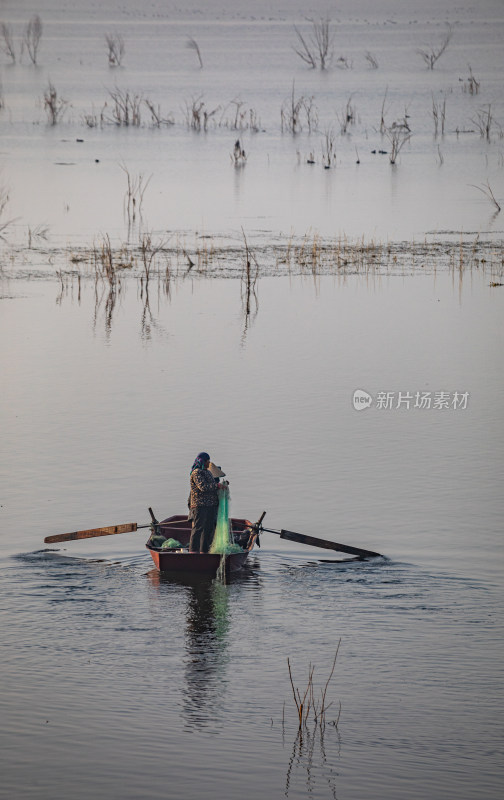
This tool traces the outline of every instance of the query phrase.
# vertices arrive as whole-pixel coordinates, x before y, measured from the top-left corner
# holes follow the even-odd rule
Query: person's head
[[[191,469],[191,473],[195,469],[207,469],[210,463],[210,458],[209,454],[202,450],[197,456],[195,460]]]

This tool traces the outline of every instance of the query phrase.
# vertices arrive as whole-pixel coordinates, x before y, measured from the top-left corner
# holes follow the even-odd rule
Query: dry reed
[[[281,106],[281,132],[286,131],[294,135],[300,133],[303,129],[303,123],[306,125],[310,133],[317,128],[318,120],[318,113],[313,96],[307,97],[303,95],[296,96],[295,89],[295,84],[293,80],[291,93]]]
[[[122,35],[114,31],[114,33],[105,33],[105,39],[107,47],[108,63],[110,67],[117,67],[121,66],[125,51],[125,44]]]
[[[327,720],[326,716],[329,709],[333,704],[327,702],[327,694],[329,686],[334,674],[341,641],[341,638],[338,643],[330,672],[326,681],[319,689],[319,695],[316,694],[314,683],[315,666],[310,663],[308,671],[308,679],[305,689],[301,692],[297,686],[295,686],[291,668],[290,659],[287,658],[289,677],[293,696],[297,711],[298,721],[298,729],[306,728],[310,722],[322,729],[325,728]],[[338,727],[341,711],[341,702],[337,718],[331,723]]]
[[[43,96],[44,106],[50,125],[54,126],[61,120],[68,106],[68,101],[59,96],[57,90],[50,80]]]
[[[491,104],[488,105],[483,107],[476,112],[476,116],[471,118],[471,120],[476,126],[479,132],[480,136],[486,138],[489,142],[494,121],[492,113]]]
[[[468,65],[469,73],[469,77],[463,82],[462,87],[463,92],[475,95],[479,93],[480,86],[480,82],[477,81],[473,74],[472,70],[471,65]]]
[[[111,109],[111,117],[106,117],[104,111],[109,105],[106,103],[102,112],[102,118],[118,126],[133,126],[138,127],[141,123],[141,108],[143,100],[142,93],[133,92],[115,87],[114,89],[107,91],[112,102]]]
[[[477,189],[485,195],[495,207],[498,214],[501,210],[501,206],[497,200],[492,190],[488,181],[487,183],[480,186],[475,185],[471,184],[472,187]]]
[[[195,51],[198,57],[200,68],[203,68],[203,63],[199,46],[194,38],[188,35],[186,43],[186,47]]]
[[[119,165],[125,174],[127,179],[127,186],[124,198],[124,210],[129,226],[135,222],[137,214],[141,217],[142,211],[142,206],[145,192],[150,182],[152,175],[147,178],[141,173],[135,175],[130,172],[124,163]]]

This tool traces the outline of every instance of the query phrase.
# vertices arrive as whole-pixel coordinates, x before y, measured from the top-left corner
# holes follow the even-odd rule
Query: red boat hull
[[[163,550],[151,547],[147,544],[146,546],[150,553],[156,568],[163,572],[192,575],[215,576],[221,565],[222,556],[218,554],[204,553],[193,553],[186,551]],[[254,545],[257,538],[257,533],[247,533],[246,529],[252,527],[250,522],[245,519],[232,518],[230,522],[235,540],[241,539],[242,552],[228,554],[224,557],[225,561],[222,568],[227,578],[233,573],[241,569]],[[175,515],[162,521],[158,526],[163,535],[176,539],[184,546],[188,545],[191,533],[191,521],[180,515]]]

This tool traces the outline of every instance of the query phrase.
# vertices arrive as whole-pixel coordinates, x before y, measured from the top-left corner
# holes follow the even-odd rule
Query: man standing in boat
[[[189,547],[190,552],[199,552],[204,553],[209,552],[213,537],[216,523],[218,503],[218,488],[216,480],[209,470],[210,462],[210,457],[208,453],[202,451],[196,458],[191,469],[190,480],[190,506],[192,518],[192,529]]]

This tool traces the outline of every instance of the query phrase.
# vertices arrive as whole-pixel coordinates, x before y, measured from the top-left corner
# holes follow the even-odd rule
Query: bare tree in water
[[[26,46],[30,59],[34,65],[37,64],[37,56],[41,38],[42,36],[42,23],[39,15],[35,14],[30,19],[25,28],[23,40],[23,45]]]
[[[301,33],[296,26],[294,26],[298,39],[298,45],[294,46],[294,50],[302,60],[312,68],[319,66],[321,70],[325,70],[329,66],[333,56],[333,49],[334,35],[331,31],[331,22],[329,18],[322,18],[318,22],[312,21],[312,32],[309,38],[305,38]]]
[[[453,30],[450,24],[448,27],[448,31],[441,43],[437,48],[431,47],[427,49],[418,49],[417,52],[423,59],[429,69],[433,71],[434,66],[437,61],[445,51],[453,35]]]
[[[12,26],[2,21],[0,24],[0,34],[3,41],[0,47],[6,55],[10,58],[13,65],[16,61],[15,49],[13,37]]]

